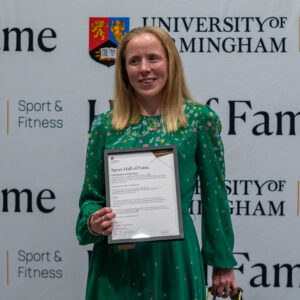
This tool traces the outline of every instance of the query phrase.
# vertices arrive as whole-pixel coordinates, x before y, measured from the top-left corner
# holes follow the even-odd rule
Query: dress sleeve
[[[79,203],[80,210],[76,225],[76,233],[79,244],[83,245],[100,242],[104,239],[104,236],[91,234],[87,227],[88,218],[95,212],[105,207],[106,200],[105,197],[105,187],[104,168],[103,153],[105,141],[104,115],[99,115],[94,120],[92,125],[87,149],[85,171],[85,176]]]
[[[197,158],[201,187],[202,211],[202,252],[204,260],[207,264],[224,269],[229,269],[237,264],[232,253],[234,242],[234,238],[225,183],[225,168],[223,146],[220,135],[222,127],[219,118],[214,111],[207,107],[203,107],[200,115],[198,127],[197,148]]]

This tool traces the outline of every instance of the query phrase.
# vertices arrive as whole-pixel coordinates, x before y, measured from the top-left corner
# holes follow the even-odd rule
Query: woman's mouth
[[[147,78],[149,79],[142,79],[138,81],[143,84],[147,84],[151,83],[156,79],[152,78]]]

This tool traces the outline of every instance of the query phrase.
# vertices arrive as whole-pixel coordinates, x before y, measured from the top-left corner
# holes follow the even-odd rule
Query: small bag
[[[232,300],[243,300],[243,299],[242,295],[243,291],[242,289],[238,287],[238,293],[234,296],[229,298]],[[207,292],[207,300],[209,300],[209,296],[211,293],[212,286],[211,288],[210,286]],[[213,295],[213,300],[216,300],[217,298],[217,296],[215,295]]]

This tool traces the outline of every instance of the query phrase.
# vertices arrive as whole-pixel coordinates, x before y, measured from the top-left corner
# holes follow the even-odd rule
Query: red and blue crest
[[[129,30],[129,18],[114,18],[90,17],[89,20],[89,51],[91,58],[97,62],[105,65],[109,67],[110,66],[114,65],[116,56],[116,49],[119,44],[121,39]]]

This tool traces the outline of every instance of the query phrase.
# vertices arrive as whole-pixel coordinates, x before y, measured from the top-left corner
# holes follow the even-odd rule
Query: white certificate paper
[[[105,150],[106,178],[106,187],[107,205],[111,207],[116,214],[113,230],[108,239],[108,244],[134,243],[144,241],[171,240],[178,239],[183,239],[180,194],[178,176],[177,157],[176,146],[165,146],[161,147],[142,148],[121,150]]]

